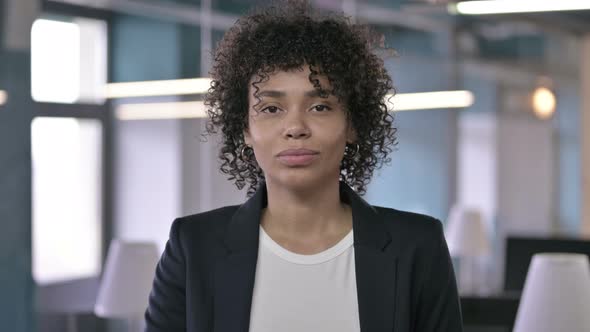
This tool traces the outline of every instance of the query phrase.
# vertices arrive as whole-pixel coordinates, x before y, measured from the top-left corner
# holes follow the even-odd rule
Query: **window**
[[[38,102],[71,103],[89,103],[100,104],[104,102],[104,89],[107,79],[107,34],[106,23],[101,20],[82,18],[76,18],[60,20],[54,20],[42,18],[35,21],[31,31],[31,91],[33,99]]]
[[[99,276],[103,253],[104,205],[105,197],[103,187],[107,155],[103,154],[108,125],[104,125],[108,115],[104,94],[107,78],[107,22],[101,19],[67,16],[59,14],[45,14],[35,21],[31,29],[31,97],[38,103],[37,114],[31,124],[32,182],[32,226],[33,276],[38,285],[45,285],[62,281]]]
[[[38,117],[33,120],[31,128],[32,157],[33,233],[33,276],[37,283],[41,284],[96,275],[100,272],[101,261],[102,197],[102,126],[100,121],[95,119],[86,119],[47,117]]]

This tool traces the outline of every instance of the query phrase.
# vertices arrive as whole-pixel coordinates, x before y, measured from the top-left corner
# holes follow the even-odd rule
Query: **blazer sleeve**
[[[165,332],[186,331],[186,313],[185,300],[186,296],[185,263],[185,259],[180,241],[179,230],[181,223],[181,219],[176,219],[172,224],[169,238],[164,251],[157,265],[154,279],[152,289],[150,293],[148,307],[145,313],[145,320],[146,332]]]
[[[433,232],[433,236],[429,242],[432,245],[426,255],[425,259],[427,263],[424,271],[423,283],[419,294],[416,325],[416,332],[463,332],[462,315],[460,305],[460,301],[457,289],[456,280],[449,251],[445,240],[442,225],[440,221],[436,220],[435,232]]]

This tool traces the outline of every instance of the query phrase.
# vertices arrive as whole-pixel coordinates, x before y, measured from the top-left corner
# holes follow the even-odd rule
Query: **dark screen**
[[[548,252],[554,253],[556,252],[579,253],[588,255],[590,258],[590,240],[573,239],[559,238],[549,239],[517,237],[510,237],[507,239],[504,287],[504,291],[522,291],[532,256],[537,253]]]

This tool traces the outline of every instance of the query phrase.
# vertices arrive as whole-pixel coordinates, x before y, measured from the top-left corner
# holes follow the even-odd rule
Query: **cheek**
[[[324,124],[321,127],[317,128],[316,132],[318,136],[322,136],[324,142],[328,142],[332,145],[345,145],[347,140],[347,133],[348,129],[345,124],[339,123],[330,123]]]
[[[272,157],[273,142],[277,140],[275,140],[270,129],[269,128],[265,128],[259,124],[254,123],[250,125],[249,134],[249,144],[253,147],[256,159],[259,164],[263,169],[266,162],[264,161]]]
[[[250,128],[249,132],[251,141],[253,146],[255,146],[259,148],[268,146],[269,143],[272,142],[272,134],[270,129],[263,126],[257,124],[253,124]]]
[[[330,158],[338,161],[339,162],[343,156],[346,143],[346,139],[347,139],[345,131],[339,131],[336,129],[332,131],[325,131],[321,141],[324,142],[323,149],[328,151]]]

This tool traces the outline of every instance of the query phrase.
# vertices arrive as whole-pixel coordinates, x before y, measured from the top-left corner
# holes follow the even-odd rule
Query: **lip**
[[[299,149],[289,149],[282,151],[277,155],[278,157],[287,156],[297,156],[310,155],[314,155],[318,154],[318,152],[313,150],[305,149],[301,148]]]
[[[307,149],[290,149],[280,152],[277,157],[281,163],[287,166],[306,166],[312,163],[316,159],[319,152]]]

